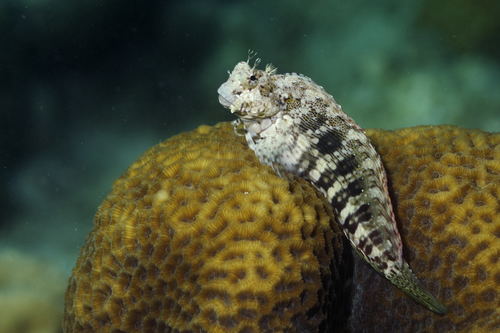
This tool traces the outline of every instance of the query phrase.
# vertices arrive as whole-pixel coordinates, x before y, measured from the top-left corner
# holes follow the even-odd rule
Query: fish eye
[[[251,81],[255,81],[257,79],[255,75],[251,75],[250,78]]]

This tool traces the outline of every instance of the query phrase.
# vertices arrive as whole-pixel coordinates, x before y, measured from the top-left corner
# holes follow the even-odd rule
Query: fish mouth
[[[230,85],[227,82],[223,84],[218,88],[217,92],[219,96],[219,103],[225,107],[228,108],[232,105],[236,97],[232,94],[232,90]]]
[[[218,100],[219,98],[219,103],[225,107],[228,108],[230,107],[232,103],[227,99],[223,96],[219,94]]]

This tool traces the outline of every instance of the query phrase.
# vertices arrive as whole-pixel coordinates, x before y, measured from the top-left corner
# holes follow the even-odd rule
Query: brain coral
[[[152,148],[136,162],[116,181],[110,194],[100,207],[95,218],[95,227],[87,239],[72,275],[67,292],[64,325],[65,332],[164,332],[257,332],[292,331],[303,332],[327,329],[333,318],[334,282],[341,274],[335,269],[342,252],[342,235],[332,221],[330,208],[316,192],[303,181],[290,182],[277,176],[268,168],[260,164],[241,138],[235,137],[229,124],[221,124],[214,127],[203,126],[192,132],[176,136]]]
[[[342,251],[341,238],[336,224],[332,222],[330,209],[311,187],[299,180],[286,180],[276,177],[269,168],[261,166],[239,137],[235,137],[226,123],[176,136],[154,147],[135,163],[114,185],[113,190],[97,212],[94,229],[87,239],[72,275],[67,292],[64,326],[66,332],[97,331],[122,332],[140,331],[209,332],[308,331],[326,331],[332,328],[350,331],[488,331],[498,328],[499,248],[498,238],[500,234],[498,192],[500,168],[500,135],[445,126],[412,128],[395,131],[368,131],[388,169],[391,189],[407,258],[425,286],[448,306],[449,314],[438,316],[418,305],[357,259],[346,268],[350,251]],[[341,300],[344,282],[353,286],[348,300]],[[350,311],[346,328],[341,317],[347,318]]]
[[[399,224],[405,248],[405,255],[418,276],[425,276],[424,285],[448,306],[448,315],[440,316],[432,314],[408,299],[405,295],[388,285],[384,280],[363,263],[356,260],[354,271],[354,284],[358,286],[354,292],[352,312],[349,325],[352,331],[372,331],[375,326],[378,331],[415,332],[420,331],[449,332],[492,332],[500,329],[500,299],[498,293],[500,289],[500,242],[499,194],[500,174],[500,135],[448,126],[427,126],[410,128],[397,131],[369,131],[369,135],[375,143],[387,169]]]

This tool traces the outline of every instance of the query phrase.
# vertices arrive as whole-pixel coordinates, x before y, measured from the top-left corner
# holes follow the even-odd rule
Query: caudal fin
[[[439,314],[443,314],[447,312],[447,308],[439,301],[432,295],[424,289],[420,284],[417,278],[407,263],[405,262],[400,273],[392,278],[391,281],[393,284],[405,292],[410,296],[416,301],[421,304],[425,306],[432,311]]]

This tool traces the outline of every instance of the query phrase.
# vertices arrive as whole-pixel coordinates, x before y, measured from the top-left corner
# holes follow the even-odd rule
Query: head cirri
[[[230,109],[231,113],[236,114],[239,118],[249,120],[267,118],[272,116],[279,110],[278,106],[279,102],[277,96],[273,96],[274,84],[274,78],[275,68],[268,64],[264,70],[255,69],[261,60],[257,59],[254,65],[250,66],[249,61],[243,61],[238,63],[230,74],[228,80],[218,88],[219,102],[225,107]]]

